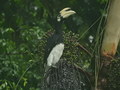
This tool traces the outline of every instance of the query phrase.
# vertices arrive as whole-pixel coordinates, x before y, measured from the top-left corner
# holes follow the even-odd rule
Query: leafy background
[[[43,73],[43,64],[42,59],[39,54],[43,52],[41,52],[39,47],[40,45],[40,41],[47,31],[55,29],[54,28],[54,20],[60,10],[66,7],[70,7],[74,10],[76,11],[76,15],[72,15],[74,16],[68,18],[64,23],[63,27],[65,32],[67,33],[67,32],[71,31],[76,34],[79,34],[79,37],[78,42],[87,49],[90,53],[94,54],[94,47],[96,40],[97,27],[98,27],[100,20],[99,18],[103,15],[105,19],[106,14],[104,9],[108,1],[109,0],[68,0],[70,1],[64,0],[1,0],[0,3],[0,90],[40,90],[41,80]],[[82,57],[83,61],[83,68],[88,71],[91,71],[90,67],[91,59],[91,58],[86,57],[86,53],[85,55],[83,51]],[[103,27],[104,25],[104,21],[102,25]]]

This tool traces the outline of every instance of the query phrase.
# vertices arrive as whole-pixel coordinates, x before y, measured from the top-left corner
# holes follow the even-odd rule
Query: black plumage
[[[55,65],[59,60],[62,55],[64,48],[63,32],[62,28],[62,24],[65,18],[66,18],[75,13],[75,11],[74,11],[69,8],[64,8],[63,11],[62,9],[56,19],[55,26],[55,32],[47,41],[47,43],[45,48],[45,52],[44,59],[46,65],[47,63],[47,66],[55,66]]]

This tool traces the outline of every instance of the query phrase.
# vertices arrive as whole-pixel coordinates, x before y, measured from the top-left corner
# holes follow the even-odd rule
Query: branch
[[[83,49],[86,53],[92,57],[93,57],[92,54],[81,45],[78,43],[77,43],[79,48]]]

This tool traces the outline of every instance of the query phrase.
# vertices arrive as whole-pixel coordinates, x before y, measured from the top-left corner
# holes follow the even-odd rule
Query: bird
[[[64,47],[65,46],[64,43],[63,34],[62,25],[65,19],[72,15],[76,13],[77,12],[73,11],[70,7],[66,7],[68,8],[65,8],[61,10],[56,18],[55,25],[55,33],[49,38],[48,38],[45,48],[45,52],[44,56],[45,66],[46,67],[45,71],[49,69],[51,67],[57,67],[55,66],[56,64],[60,59],[63,53]]]

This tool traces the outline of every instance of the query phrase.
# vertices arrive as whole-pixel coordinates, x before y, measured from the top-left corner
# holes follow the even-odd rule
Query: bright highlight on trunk
[[[102,56],[109,57],[112,59],[114,56],[115,55],[118,44],[120,37],[120,0],[112,0],[112,2],[110,8],[110,9],[107,20],[105,33],[104,36],[102,45],[101,54]]]

